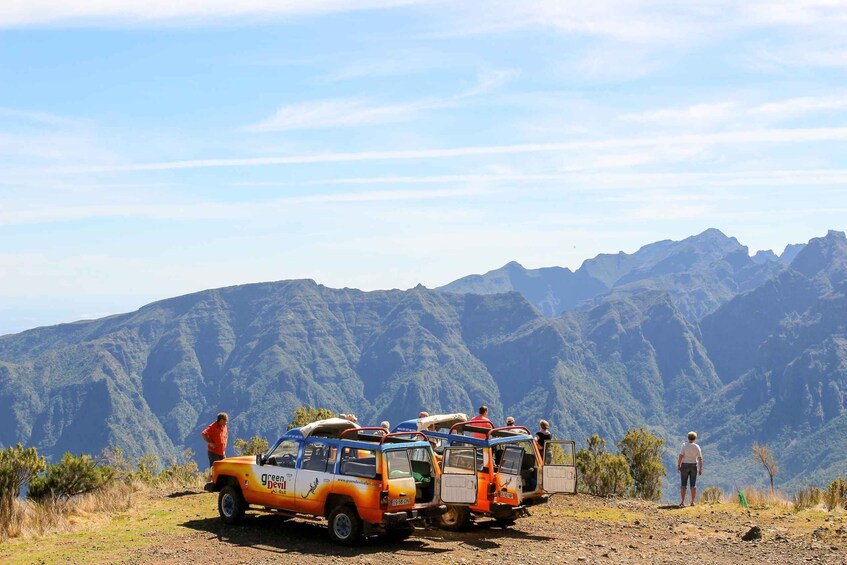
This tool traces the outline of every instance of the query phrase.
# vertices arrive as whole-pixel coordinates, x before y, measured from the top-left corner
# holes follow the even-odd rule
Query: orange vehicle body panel
[[[413,478],[391,479],[374,479],[324,472],[316,473],[292,468],[269,465],[258,466],[254,457],[232,457],[213,463],[213,483],[220,477],[232,477],[236,479],[246,502],[251,505],[279,509],[294,513],[317,515],[325,515],[325,501],[330,494],[347,496],[354,502],[360,518],[365,522],[382,523],[384,512],[397,512],[431,507],[437,501],[415,504],[416,486]],[[376,451],[376,469],[385,477],[385,459],[382,452]],[[389,505],[385,508],[380,508],[381,493],[386,490],[389,494]],[[301,485],[300,473],[310,473],[310,481]],[[433,464],[434,481],[440,476],[440,469]]]

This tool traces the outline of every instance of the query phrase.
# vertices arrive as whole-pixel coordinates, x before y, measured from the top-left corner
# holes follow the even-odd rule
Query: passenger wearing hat
[[[515,418],[511,416],[510,416],[506,418],[506,426],[515,426]]]
[[[702,454],[700,446],[696,443],[697,434],[692,431],[687,434],[688,441],[683,443],[678,458],[677,470],[681,478],[681,488],[680,492],[681,496],[680,506],[684,507],[687,487],[687,483],[690,482],[691,491],[690,500],[690,505],[694,506],[697,492],[696,485],[697,474],[702,475],[703,467],[703,463]]]

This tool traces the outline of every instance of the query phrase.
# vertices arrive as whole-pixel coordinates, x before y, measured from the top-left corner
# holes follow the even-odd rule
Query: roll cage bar
[[[462,435],[466,432],[482,434],[485,436],[485,439],[490,439],[493,437],[503,437],[511,434],[515,432],[525,432],[527,436],[531,434],[530,430],[524,426],[507,426],[498,428],[478,426],[468,422],[461,422],[452,426],[449,433],[456,435]]]
[[[339,437],[339,441],[350,432],[357,432],[357,440],[375,442],[378,440],[381,445],[385,443],[407,442],[428,441],[427,437],[421,432],[415,431],[407,431],[388,433],[383,427],[363,427],[359,428],[352,428],[342,431]],[[408,436],[420,436],[421,439],[417,439]],[[374,432],[363,434],[360,432]]]

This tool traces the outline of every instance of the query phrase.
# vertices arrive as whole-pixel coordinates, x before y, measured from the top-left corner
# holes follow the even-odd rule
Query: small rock
[[[744,541],[754,541],[762,539],[762,529],[758,526],[753,526],[748,532],[743,535],[741,539]]]

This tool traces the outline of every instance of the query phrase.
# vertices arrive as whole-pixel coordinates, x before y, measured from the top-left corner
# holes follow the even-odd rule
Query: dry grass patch
[[[68,500],[55,500],[49,498],[41,502],[14,500],[11,508],[4,509],[0,522],[0,540],[21,537],[25,539],[41,537],[48,534],[72,531],[79,524],[109,517],[127,511],[132,507],[135,490],[132,485],[118,484],[87,494],[74,497]]]
[[[772,508],[779,509],[793,509],[794,505],[792,501],[784,494],[778,491],[774,491],[748,486],[742,489],[749,506],[755,509],[768,509]]]

